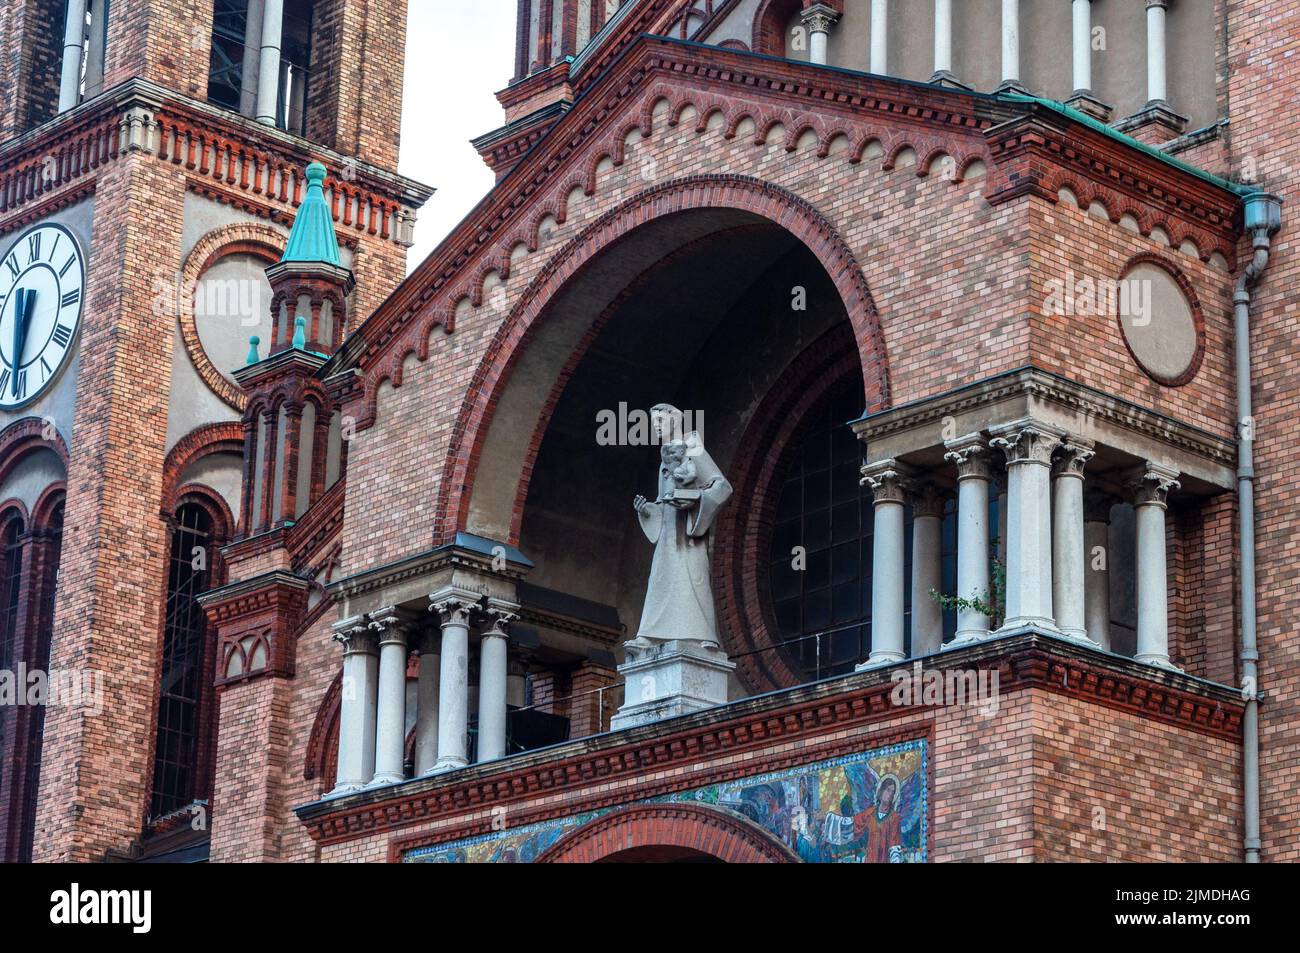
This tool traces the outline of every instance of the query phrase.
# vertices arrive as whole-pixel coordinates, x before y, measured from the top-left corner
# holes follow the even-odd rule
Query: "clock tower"
[[[397,174],[406,0],[8,0],[0,46],[11,80],[0,91],[0,670],[47,673],[51,692],[45,703],[0,709],[0,860],[88,861],[203,848],[203,833],[222,808],[213,802],[218,717],[216,638],[196,598],[225,581],[227,547],[256,533],[238,522],[248,469],[244,459],[247,395],[236,380],[253,335],[272,342],[282,315],[265,269],[281,260],[295,219],[311,190],[318,216],[337,241],[341,266],[354,282],[347,308],[332,312],[329,341],[339,341],[403,279],[416,213],[432,191]]]

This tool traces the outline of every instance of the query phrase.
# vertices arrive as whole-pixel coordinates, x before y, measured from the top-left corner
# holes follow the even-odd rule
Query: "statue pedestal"
[[[628,643],[628,660],[617,668],[625,680],[625,702],[611,720],[611,730],[619,730],[686,714],[728,702],[728,679],[736,667],[721,649],[708,648],[697,642],[674,640],[640,648]]]

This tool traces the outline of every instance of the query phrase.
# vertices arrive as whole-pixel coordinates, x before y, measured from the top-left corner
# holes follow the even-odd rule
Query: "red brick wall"
[[[1294,121],[1294,104],[1300,96],[1300,74],[1295,65],[1300,49],[1300,6],[1286,0],[1237,0],[1228,4],[1225,22],[1232,70],[1229,83],[1230,150],[1233,168],[1239,175],[1253,169],[1260,184],[1285,199],[1283,231],[1274,238],[1271,265],[1256,293],[1252,310],[1251,351],[1254,365],[1260,677],[1259,688],[1268,695],[1261,705],[1261,760],[1262,859],[1266,861],[1300,861],[1300,748],[1295,741],[1300,725],[1300,640],[1296,621],[1300,616],[1300,582],[1297,578],[1295,540],[1300,524],[1296,508],[1296,489],[1300,484],[1300,456],[1295,451],[1300,432],[1300,378],[1296,373],[1296,322],[1300,305],[1294,291],[1300,280],[1300,257],[1295,250],[1300,194],[1295,170],[1300,162],[1300,131]]]
[[[717,766],[742,776],[818,760],[823,745],[863,751],[909,737],[923,737],[931,731],[932,862],[1084,859],[1112,861],[1235,859],[1239,854],[1236,744],[1052,692],[1034,689],[1003,695],[998,711],[989,718],[968,707],[918,712],[860,727],[714,757],[702,755],[689,764],[628,781],[596,782],[536,796],[507,806],[502,817],[507,827],[531,810],[595,799],[603,805],[630,803],[645,795],[643,785],[686,790]],[[433,821],[321,847],[322,861],[384,861],[393,843],[484,822],[485,809],[449,809]]]
[[[0,143],[54,116],[57,107],[62,55],[62,0],[9,0],[0,9]]]
[[[78,584],[59,586],[51,668],[101,672],[105,685],[104,712],[91,718],[68,708],[52,708],[47,715],[36,841],[37,860],[100,860],[107,848],[124,848],[143,824],[150,780],[167,536],[160,516],[173,334],[160,332],[153,311],[156,276],[179,270],[184,174],[140,153],[124,156],[98,176],[75,415],[61,568],[62,578]]]

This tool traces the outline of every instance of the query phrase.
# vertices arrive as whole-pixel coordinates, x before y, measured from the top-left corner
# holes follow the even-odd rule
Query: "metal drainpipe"
[[[1254,191],[1243,198],[1245,225],[1253,240],[1253,257],[1237,281],[1234,296],[1236,385],[1238,413],[1238,460],[1237,477],[1241,548],[1240,598],[1242,619],[1242,633],[1240,650],[1242,691],[1246,704],[1243,720],[1243,761],[1244,859],[1246,863],[1259,863],[1260,855],[1258,686],[1256,604],[1255,520],[1253,450],[1255,424],[1252,409],[1252,377],[1249,340],[1251,289],[1263,273],[1269,261],[1270,239],[1281,226],[1281,199],[1267,193]]]

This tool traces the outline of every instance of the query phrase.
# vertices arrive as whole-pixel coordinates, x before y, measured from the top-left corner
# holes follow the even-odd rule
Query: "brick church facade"
[[[499,95],[506,122],[474,141],[497,184],[425,261],[406,268],[416,215],[433,190],[397,174],[407,7],[403,0],[3,0],[0,38],[0,672],[0,860],[471,862],[644,861],[1300,860],[1300,649],[1293,539],[1298,411],[1290,211],[1300,144],[1286,112],[1299,93],[1300,10],[1268,0],[624,0],[519,0],[514,75]],[[731,492],[708,532],[707,579],[719,644],[704,651],[716,687],[656,684],[630,650],[660,555],[636,525],[662,455],[643,423],[665,401],[686,411]],[[18,673],[83,691],[37,699]]]

